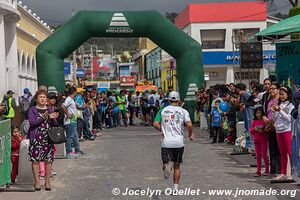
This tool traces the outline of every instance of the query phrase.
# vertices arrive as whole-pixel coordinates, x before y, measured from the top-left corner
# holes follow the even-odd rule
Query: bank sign
[[[240,56],[238,51],[234,52],[235,53],[228,51],[222,51],[218,52],[203,52],[203,64],[206,65],[232,65],[234,61],[234,64],[239,64]],[[274,50],[266,50],[268,51],[263,51],[263,60],[264,64],[270,63],[276,63],[276,51]]]

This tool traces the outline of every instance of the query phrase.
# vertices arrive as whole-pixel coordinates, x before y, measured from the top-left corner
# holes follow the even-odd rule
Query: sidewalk
[[[11,185],[9,189],[5,189],[4,191],[0,189],[0,200],[16,200],[14,199],[31,200],[36,199],[46,200],[49,193],[53,193],[53,191],[47,192],[44,189],[44,182],[45,181],[41,180],[41,184],[42,190],[38,192],[34,191],[33,189],[33,185],[18,185],[20,184]],[[57,173],[57,174],[51,181],[52,186],[56,188],[60,187],[64,181],[65,177],[68,173],[68,169],[73,168],[71,167],[76,167],[76,161],[87,155],[89,147],[90,147],[93,142],[93,141],[86,140],[85,142],[80,142],[81,150],[86,154],[80,156],[78,159],[55,159],[54,163],[53,164],[53,168]],[[100,140],[102,136],[96,140]],[[65,176],[60,176],[60,175],[64,175]],[[86,149],[87,151],[84,150]]]
[[[233,149],[234,146],[229,144],[224,143],[221,143],[217,144],[211,144],[212,146],[212,150],[215,151],[220,155],[222,155],[224,160],[228,160],[229,165],[227,166],[230,167],[238,167],[238,168],[242,167],[246,173],[240,174],[242,173],[236,173],[233,175],[248,179],[250,178],[262,185],[266,188],[269,188],[281,190],[285,189],[292,190],[297,190],[297,194],[295,199],[299,199],[300,200],[300,186],[296,183],[281,183],[271,184],[271,177],[253,177],[253,176],[256,171],[256,167],[250,167],[250,165],[256,165],[256,161],[254,156],[251,154],[233,155],[229,155],[232,153]],[[203,132],[198,130],[196,133],[197,137],[201,139],[197,142],[209,144],[212,140],[213,139],[209,139],[209,133],[204,131]],[[286,198],[280,197],[277,198],[285,200],[284,199]],[[263,160],[262,163],[263,165]]]

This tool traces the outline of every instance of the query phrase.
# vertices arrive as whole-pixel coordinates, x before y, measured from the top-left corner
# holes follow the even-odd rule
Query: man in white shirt
[[[184,125],[187,125],[188,129],[188,136],[190,140],[193,140],[193,127],[188,111],[178,106],[179,100],[180,100],[178,92],[172,91],[169,95],[169,99],[170,105],[166,107],[161,109],[156,116],[154,123],[154,127],[161,132],[162,139],[161,140],[161,155],[162,157],[164,176],[166,180],[170,175],[172,167],[172,161],[174,172],[173,177],[174,185],[173,192],[176,194],[177,191],[181,173],[180,169],[180,165],[183,161],[182,157],[184,150]]]
[[[80,147],[78,135],[77,130],[77,111],[76,104],[74,100],[76,94],[76,90],[78,90],[74,87],[71,87],[69,91],[69,95],[65,100],[61,107],[62,107],[62,109],[65,114],[64,122],[66,133],[67,140],[65,144],[66,144],[66,157],[67,159],[72,158],[78,158],[78,153],[80,153]],[[75,147],[75,153],[72,152],[71,142],[73,142],[73,143]]]

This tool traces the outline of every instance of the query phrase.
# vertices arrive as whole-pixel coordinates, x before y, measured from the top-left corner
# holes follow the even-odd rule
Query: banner
[[[71,63],[69,62],[64,62],[64,74],[66,75],[70,75],[71,73]]]
[[[4,121],[0,121],[0,186],[10,183],[11,165],[11,122],[10,120],[6,120]]]
[[[98,92],[100,92],[110,90],[110,82],[98,82],[97,89],[98,87]]]
[[[134,85],[135,83],[135,77],[133,76],[120,76],[120,86],[125,85]]]
[[[294,42],[284,43],[276,43],[276,55],[277,63],[276,70],[277,80],[279,83],[286,82],[290,79],[293,84],[300,85],[300,58],[299,60],[300,54],[300,44],[299,40]]]
[[[120,77],[123,76],[121,77],[126,76],[131,76],[130,67],[130,65],[122,65],[124,66],[119,65]]]
[[[93,58],[92,69],[93,67],[92,72],[94,80],[99,81],[113,81],[118,80],[117,73],[117,62],[115,59],[111,59],[95,57]]]

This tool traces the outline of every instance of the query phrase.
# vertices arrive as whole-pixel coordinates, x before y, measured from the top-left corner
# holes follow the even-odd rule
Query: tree
[[[288,0],[293,7],[297,7],[299,3],[299,0]],[[272,3],[276,0],[270,0],[271,4]],[[267,1],[268,3],[268,0],[264,0]]]
[[[167,19],[168,19],[173,23],[175,23],[175,19],[179,14],[175,12],[170,12],[172,13],[166,12],[165,15]]]
[[[293,7],[297,7],[299,2],[298,0],[289,0],[289,1]]]

